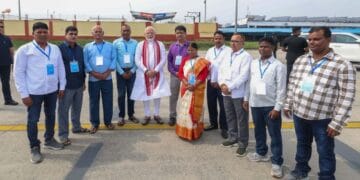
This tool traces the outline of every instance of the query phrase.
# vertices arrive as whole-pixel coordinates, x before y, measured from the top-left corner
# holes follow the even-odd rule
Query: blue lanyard
[[[313,74],[315,70],[321,66],[325,61],[327,59],[324,58],[318,63],[314,66],[312,65],[311,58],[309,58],[309,64],[311,67],[310,75],[311,74]]]
[[[72,57],[72,60],[75,60],[75,57],[76,53],[75,46],[73,50],[72,48],[68,46],[67,48],[70,56]]]
[[[104,42],[101,43],[101,47],[100,49],[97,43],[96,45],[97,49],[100,55],[101,55],[102,49],[103,51]]]
[[[125,48],[125,52],[128,53],[128,49],[127,44],[124,40],[123,43]]]
[[[231,56],[230,66],[232,66],[233,59],[235,59],[238,55],[240,55],[244,52],[243,48],[237,55],[236,53],[234,58],[233,57],[233,53]]]
[[[49,44],[48,48],[49,46],[49,54],[45,54],[47,53],[41,48],[33,42],[32,42],[35,47],[44,55],[48,58],[49,62],[50,60],[51,51],[51,47]]]
[[[268,63],[268,64],[264,70],[263,72],[261,69],[261,62],[260,61],[262,60],[259,60],[259,69],[261,77],[261,79],[262,79],[266,71],[270,65],[271,64],[269,60]]]
[[[219,53],[217,55],[216,51],[216,47],[214,47],[214,52],[215,58],[213,59],[217,59],[217,58],[221,53],[223,49],[221,46]]]

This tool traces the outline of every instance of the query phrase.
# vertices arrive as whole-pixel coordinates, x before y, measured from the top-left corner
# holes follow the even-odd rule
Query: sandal
[[[115,128],[115,126],[111,123],[107,125],[105,125],[108,131],[109,130],[114,130]]]
[[[91,127],[89,134],[90,132],[90,134],[94,134],[98,131],[98,127]]]
[[[82,126],[79,130],[73,131],[71,131],[75,134],[82,133],[89,133],[90,131],[90,130],[86,128],[82,128]]]

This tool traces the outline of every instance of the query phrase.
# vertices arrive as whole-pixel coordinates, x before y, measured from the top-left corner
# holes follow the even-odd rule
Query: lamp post
[[[204,0],[204,22],[206,22],[207,8],[207,2],[208,1]]]
[[[237,25],[238,11],[238,0],[236,0],[235,5],[235,33],[237,33]]]
[[[20,0],[18,0],[18,8],[19,20],[21,20],[21,7]]]

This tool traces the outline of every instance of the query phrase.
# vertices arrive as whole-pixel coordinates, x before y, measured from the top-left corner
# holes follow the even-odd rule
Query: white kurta
[[[165,78],[165,75],[163,71],[163,68],[166,62],[166,52],[163,43],[159,41],[160,51],[160,63],[155,67],[156,61],[154,58],[154,42],[148,40],[148,46],[149,58],[148,60],[151,67],[147,70],[154,70],[159,72],[160,77],[159,82],[157,87],[153,88],[152,94],[149,97],[146,92],[144,72],[148,69],[143,65],[142,51],[143,53],[143,45],[144,41],[143,41],[138,44],[136,49],[135,58],[135,62],[137,66],[136,77],[131,97],[132,100],[142,101],[146,101],[163,97],[170,96],[171,94],[169,85]]]

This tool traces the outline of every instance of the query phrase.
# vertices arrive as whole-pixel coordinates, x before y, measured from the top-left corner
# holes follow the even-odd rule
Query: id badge
[[[309,94],[313,93],[314,88],[316,79],[316,77],[312,75],[310,75],[306,77],[302,80],[300,88],[302,92]]]
[[[256,94],[259,95],[266,95],[266,85],[264,81],[258,81],[256,85]]]
[[[47,75],[54,75],[54,65],[52,64],[47,64]]]
[[[178,56],[180,55],[176,56],[175,63],[175,65],[180,65],[181,64],[182,56]]]
[[[130,64],[131,63],[130,58],[130,54],[127,53],[126,55],[125,53],[123,59],[124,57],[124,63],[126,64]]]
[[[195,74],[191,73],[189,76],[188,83],[191,85],[195,85],[196,81]]]
[[[79,65],[77,61],[73,60],[74,61],[70,62],[70,69],[71,73],[75,73],[79,72]]]
[[[103,56],[97,56],[96,59],[96,66],[100,66],[103,65]]]

